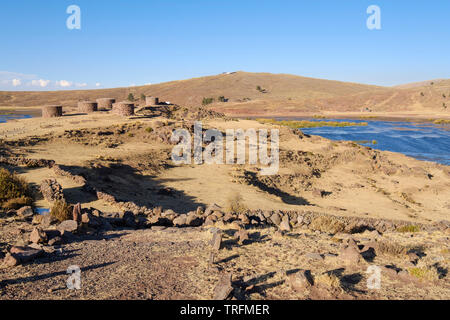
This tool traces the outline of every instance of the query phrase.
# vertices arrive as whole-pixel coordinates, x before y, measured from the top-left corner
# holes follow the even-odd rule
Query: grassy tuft
[[[420,231],[420,227],[416,225],[404,225],[406,226],[402,226],[398,228],[397,227],[397,232],[404,233],[411,233],[418,232]]]
[[[226,208],[227,212],[231,213],[235,213],[239,214],[248,211],[248,208],[243,203],[243,199],[241,195],[237,193],[235,193],[228,198]]]
[[[432,267],[413,267],[408,269],[409,274],[415,277],[420,280],[429,280],[431,281],[439,279],[439,275],[436,269]]]
[[[20,201],[26,201],[24,200],[18,200],[28,198],[26,202],[29,203],[32,195],[26,180],[20,177],[16,173],[12,173],[7,170],[2,168],[0,171],[0,203],[2,207],[7,206],[14,206],[14,203],[19,204]]]
[[[64,200],[57,200],[54,204],[52,208],[51,207],[50,215],[58,220],[58,221],[63,222],[63,221],[72,219],[72,206],[68,205]]]
[[[314,219],[309,226],[310,229],[328,233],[333,234],[344,231],[345,229],[345,225],[343,222],[336,218],[331,216],[321,216]]]
[[[402,256],[406,254],[408,249],[401,245],[395,243],[391,243],[384,241],[379,241],[378,243],[377,241],[377,246],[376,250],[377,254],[382,254],[394,256]]]

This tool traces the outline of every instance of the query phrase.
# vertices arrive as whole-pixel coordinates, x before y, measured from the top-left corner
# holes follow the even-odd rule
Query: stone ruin
[[[78,102],[78,112],[85,113],[90,113],[95,112],[98,110],[98,106],[97,102],[89,101],[82,101]]]
[[[47,105],[49,106],[44,106],[42,109],[42,117],[44,118],[61,117],[63,113],[62,110],[62,106],[58,105]]]
[[[157,97],[150,96],[146,96],[145,99],[145,103],[148,107],[149,106],[159,105],[159,98]]]
[[[134,103],[123,101],[125,102],[121,102],[113,104],[113,107],[112,112],[119,115],[124,116],[130,116],[134,115],[134,110],[135,106]]]
[[[111,110],[113,106],[113,105],[116,101],[115,99],[111,98],[101,98],[96,100],[98,105],[98,109],[101,110]]]

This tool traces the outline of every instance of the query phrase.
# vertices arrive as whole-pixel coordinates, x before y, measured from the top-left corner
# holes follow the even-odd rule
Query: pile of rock
[[[40,186],[40,191],[45,199],[49,202],[54,202],[60,200],[65,200],[62,186],[55,180],[57,179],[49,178],[51,179],[47,179],[43,180]]]

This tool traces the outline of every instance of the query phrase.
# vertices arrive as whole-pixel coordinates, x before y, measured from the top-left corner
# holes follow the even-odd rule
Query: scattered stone
[[[25,219],[28,218],[32,217],[34,214],[33,210],[32,210],[31,206],[26,206],[21,208],[16,211],[16,215],[20,217]]]
[[[270,218],[270,219],[272,222],[274,224],[278,226],[281,223],[281,219],[279,214],[277,213],[273,214]]]
[[[203,223],[203,219],[200,217],[196,216],[196,214],[192,214],[194,215],[188,215],[186,219],[186,225],[193,227],[197,227],[202,225]]]
[[[43,217],[40,219],[40,223],[43,228],[47,228],[54,224],[55,224],[59,221],[58,220],[49,214],[45,214],[47,215],[37,216],[35,217]]]
[[[205,211],[204,214],[207,216],[211,215],[214,211],[220,211],[222,209],[219,205],[215,204],[211,204],[213,205],[208,206]]]
[[[361,259],[361,255],[358,249],[351,245],[342,249],[339,255],[339,258],[350,264],[355,264],[359,263]]]
[[[231,273],[227,273],[222,276],[217,286],[215,287],[214,292],[213,300],[226,300],[233,290],[232,283],[232,275]]]
[[[236,234],[236,235],[238,238],[238,243],[243,245],[244,241],[249,240],[249,235],[247,231],[243,229],[240,229]]]
[[[30,241],[35,244],[46,243],[48,240],[47,234],[45,232],[38,228],[34,228],[30,235]]]
[[[72,233],[77,231],[78,229],[78,224],[76,221],[72,220],[67,220],[65,221],[64,221],[57,226],[57,229],[62,233],[66,232],[67,231]]]
[[[8,252],[3,260],[3,264],[8,267],[13,267],[20,264],[20,263],[19,259],[18,259],[9,253]]]
[[[79,223],[80,223],[82,219],[81,209],[81,205],[82,204],[78,203],[73,207],[73,220],[78,222]]]
[[[313,280],[309,271],[305,270],[302,270],[296,273],[292,274],[291,274],[287,277],[287,281],[291,288],[296,291],[300,292],[312,286],[313,284]]]
[[[63,243],[63,239],[59,236],[57,236],[53,238],[48,241],[48,245],[52,246],[57,245],[59,245]]]
[[[153,226],[152,225],[151,230],[157,231],[161,231],[166,229],[168,227],[162,226]]]
[[[214,232],[212,239],[210,243],[212,246],[214,250],[219,251],[221,249],[222,239],[222,232],[216,232],[215,234]]]
[[[289,217],[286,213],[283,218],[279,226],[280,230],[284,231],[289,232],[291,231],[290,220],[289,221]]]
[[[311,260],[314,260],[319,261],[324,260],[324,259],[321,254],[315,253],[309,253],[305,254],[305,257]]]
[[[15,246],[10,249],[10,254],[15,258],[21,263],[24,263],[29,262],[39,257],[43,254],[43,250],[31,248],[32,247],[23,247]]]
[[[102,226],[103,224],[100,218],[99,218],[95,216],[90,213],[86,213],[81,216],[81,221],[82,223],[87,225],[92,228],[98,228]]]
[[[186,215],[181,215],[179,216],[172,221],[174,226],[179,227],[187,225],[187,219]]]

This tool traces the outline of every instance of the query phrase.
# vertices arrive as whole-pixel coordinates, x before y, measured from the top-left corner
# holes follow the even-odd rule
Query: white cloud
[[[38,86],[43,87],[43,88],[48,86],[50,82],[50,80],[38,79],[40,80],[32,80],[31,84],[34,86]]]
[[[78,87],[86,87],[89,85],[86,83],[76,83],[75,86]]]
[[[101,85],[101,83],[96,83],[95,85],[96,87],[100,87]]]
[[[62,87],[68,87],[72,86],[72,82],[65,80],[59,80],[61,81],[56,81],[56,85]]]
[[[22,83],[20,79],[13,79],[12,81],[12,85],[15,87],[20,86]]]

